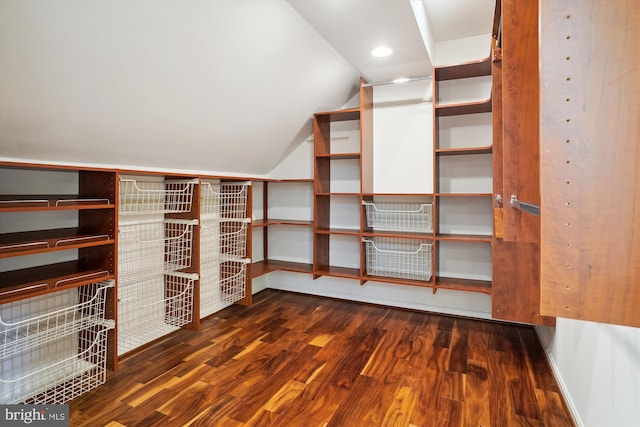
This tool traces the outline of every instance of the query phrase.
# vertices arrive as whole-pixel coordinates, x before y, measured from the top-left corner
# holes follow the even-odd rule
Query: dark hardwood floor
[[[72,426],[301,426],[569,426],[573,425],[534,331],[529,327],[436,315],[270,290],[255,295],[253,307],[232,306],[203,321],[201,333],[183,330],[123,360],[117,373],[110,373],[106,384],[70,403]]]

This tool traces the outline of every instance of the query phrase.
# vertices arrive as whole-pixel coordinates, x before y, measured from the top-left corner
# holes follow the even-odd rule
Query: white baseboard
[[[536,333],[545,353],[548,362],[551,367],[554,376],[566,405],[575,424],[579,427],[584,427],[584,424],[581,419],[577,409],[571,398],[571,396],[558,367],[554,359],[549,350],[553,341],[554,337],[550,327],[539,326],[535,326]]]
[[[361,287],[358,280],[325,277],[313,280],[309,274],[278,272],[274,272],[267,275],[267,287],[274,289],[354,301],[415,310],[483,319],[491,319],[491,308],[488,296],[481,294],[474,294],[467,292],[440,290],[434,295],[430,288],[374,282],[368,282]]]

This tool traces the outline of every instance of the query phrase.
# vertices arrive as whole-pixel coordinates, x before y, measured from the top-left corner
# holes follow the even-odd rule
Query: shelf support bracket
[[[536,216],[540,216],[540,206],[530,203],[519,201],[516,195],[511,195],[510,204],[511,207],[515,208]]]

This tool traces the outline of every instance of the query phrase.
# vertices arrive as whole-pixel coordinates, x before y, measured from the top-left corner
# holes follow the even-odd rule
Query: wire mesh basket
[[[201,183],[201,193],[200,200],[201,218],[206,219],[220,219],[220,205],[221,199],[220,180],[203,180]]]
[[[106,295],[108,289],[114,287],[114,280],[109,280],[90,284],[63,292],[51,293],[6,304],[0,306],[0,359],[4,359],[33,347],[70,335],[99,323],[104,319]],[[32,313],[43,313],[36,316]]]
[[[198,224],[198,220],[166,219],[162,221],[119,225],[118,270],[120,275],[127,276],[127,279],[145,277],[151,275],[155,275],[159,272],[171,272],[191,266],[192,254],[193,226]]]
[[[227,303],[234,303],[244,298],[246,289],[246,267],[249,260],[245,259],[243,260],[231,260],[221,263],[220,268],[220,288],[222,300]]]
[[[150,179],[138,178],[128,178],[120,177],[119,198],[119,213],[123,215],[169,213],[190,212],[193,200],[194,185],[198,183],[198,179],[184,180],[169,180],[159,181]]]
[[[142,281],[118,287],[118,350],[120,354],[124,353],[161,337],[192,321],[194,293],[194,283],[198,278],[198,274],[174,272],[147,279]]]
[[[242,259],[234,260],[230,259],[217,264],[208,266],[203,270],[200,282],[200,296],[201,318],[212,314],[244,298],[246,294],[246,267],[250,260],[248,259]]]
[[[407,239],[381,238],[363,239],[366,247],[366,265],[367,275],[426,281],[430,280],[432,273],[432,244],[421,242],[417,242]]]
[[[247,218],[247,204],[248,188],[251,184],[251,182],[222,182],[220,185],[220,207],[222,220],[235,219],[243,219]]]
[[[386,231],[398,231],[428,233],[432,232],[432,204],[422,203],[402,203],[380,202],[372,202],[362,201],[365,207],[367,222],[367,226],[375,230]]]
[[[220,254],[220,222],[215,220],[205,220],[207,219],[201,221],[200,232],[200,261],[201,265],[213,262],[218,262]]]
[[[219,222],[207,220],[203,221],[200,230],[200,260],[201,264],[213,262],[219,262],[221,254],[227,257],[245,258],[247,251],[246,243],[247,241],[247,234],[250,223],[248,219],[243,220]]]
[[[244,220],[242,221],[229,221],[225,222],[220,225],[220,252],[228,257],[244,258],[246,255],[247,228],[248,230],[249,220]]]
[[[62,338],[56,341],[48,342],[2,360],[0,367],[0,404],[26,403],[31,404],[64,404],[106,382],[107,334],[108,330],[113,329],[115,324],[112,320],[105,320],[101,324],[82,330],[71,336]]]

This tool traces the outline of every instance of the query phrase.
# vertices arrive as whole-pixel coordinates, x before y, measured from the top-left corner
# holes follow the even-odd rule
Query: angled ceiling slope
[[[311,134],[310,119],[314,112],[340,107],[357,91],[359,73],[329,45],[285,0],[151,1],[1,0],[0,5],[0,159],[19,159],[37,162],[73,163],[168,170],[183,170],[237,174],[267,174],[291,146],[305,139]]]
[[[344,57],[371,83],[386,82],[402,77],[409,78],[430,75],[432,64],[413,11],[411,0],[289,0],[292,6]],[[371,50],[382,45],[393,49],[393,55],[383,58],[372,57]]]

